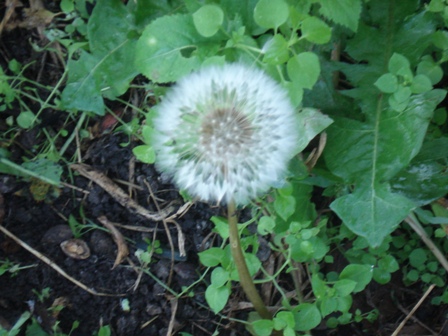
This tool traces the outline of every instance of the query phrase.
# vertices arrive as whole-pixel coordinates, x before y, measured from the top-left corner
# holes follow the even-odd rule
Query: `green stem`
[[[272,314],[269,312],[256,289],[248,270],[246,262],[241,247],[238,229],[238,220],[236,212],[236,207],[234,201],[230,201],[228,205],[229,241],[230,239],[231,252],[239,275],[241,287],[242,287],[248,299],[250,300],[258,314],[264,319],[272,319]]]

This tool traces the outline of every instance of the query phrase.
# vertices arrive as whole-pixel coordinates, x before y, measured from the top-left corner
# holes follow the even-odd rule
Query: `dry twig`
[[[411,318],[416,311],[421,305],[433,289],[435,286],[435,284],[432,284],[424,294],[411,311],[400,324],[397,328],[392,335],[393,336],[397,336],[410,318]]]

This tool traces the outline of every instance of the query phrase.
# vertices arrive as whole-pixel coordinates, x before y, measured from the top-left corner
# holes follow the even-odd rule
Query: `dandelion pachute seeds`
[[[177,186],[203,201],[227,203],[231,198],[238,204],[245,204],[257,196],[262,194],[284,177],[288,162],[296,152],[297,134],[294,110],[284,89],[261,70],[237,63],[206,68],[182,78],[167,94],[157,109],[157,116],[154,121],[156,131],[153,142],[157,157],[156,165],[159,170],[170,175]]]

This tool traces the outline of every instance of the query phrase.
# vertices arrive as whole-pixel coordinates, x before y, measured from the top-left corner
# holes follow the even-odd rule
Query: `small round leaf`
[[[257,24],[261,27],[269,29],[273,28],[276,29],[281,25],[286,22],[289,14],[289,8],[287,3],[283,0],[260,0],[255,7],[254,12],[254,19]]]
[[[313,43],[319,44],[323,44],[329,42],[331,37],[331,29],[325,22],[320,19],[316,17],[307,17],[302,23],[301,32],[302,30],[302,37]]]
[[[205,5],[198,9],[193,15],[193,21],[196,29],[202,36],[206,37],[210,37],[216,34],[223,22],[224,18],[224,14],[221,8],[218,5],[210,4],[209,5]]]
[[[301,87],[307,89],[311,89],[317,81],[320,73],[320,64],[317,55],[311,52],[303,52],[293,57],[288,61],[287,66],[287,70],[288,74],[292,81]]]
[[[388,93],[394,93],[398,88],[398,82],[397,78],[394,74],[390,73],[386,73],[381,76],[374,84],[381,92]]]

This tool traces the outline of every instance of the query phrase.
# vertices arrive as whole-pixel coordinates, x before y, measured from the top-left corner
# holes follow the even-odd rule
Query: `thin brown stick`
[[[416,311],[421,305],[434,288],[437,285],[433,284],[427,289],[427,290],[414,307],[411,311],[400,324],[397,328],[392,335],[393,336],[397,336],[410,318],[411,318]]]
[[[173,297],[174,298],[170,299],[171,309],[171,316],[168,328],[167,335],[167,336],[171,336],[173,333],[175,321],[175,317],[177,312],[178,304],[178,299]]]
[[[160,221],[167,217],[174,210],[171,206],[156,213],[150,212],[148,210],[141,206],[131,198],[109,178],[105,175],[89,166],[84,164],[73,164],[69,167],[76,171],[85,177],[89,179],[97,184],[107,192],[119,203],[123,206],[129,209],[134,211],[138,214],[147,219],[154,221]]]
[[[165,230],[167,236],[171,251],[170,270],[169,275],[167,281],[167,286],[169,287],[171,283],[173,275],[174,263],[174,259],[175,253],[174,246],[169,228],[168,227],[167,222],[164,217],[163,219],[162,217],[162,222],[164,226]],[[145,179],[144,182],[149,191],[155,205],[158,211],[160,212],[160,208],[158,202],[154,196],[154,194],[150,185]]]
[[[419,235],[423,242],[427,245],[430,250],[447,272],[448,272],[448,262],[444,255],[443,254],[437,247],[429,237],[424,229],[419,222],[412,213],[405,219],[405,222],[409,224],[412,229]]]
[[[75,279],[69,275],[50,259],[27,244],[1,225],[0,226],[0,230],[6,235],[29,252],[46,264],[52,268],[61,275],[76,285],[89,293],[93,295],[100,296],[111,296],[109,297],[125,296],[125,294],[110,294],[98,292],[94,289],[88,287],[79,281]]]
[[[415,316],[411,316],[410,319],[414,322],[418,324],[422,327],[426,329],[429,333],[434,336],[438,336],[440,334],[433,330],[428,326],[421,321],[416,317]],[[397,302],[395,303],[399,310],[403,312],[405,315],[409,315],[410,314],[409,310],[405,309],[399,302]]]

